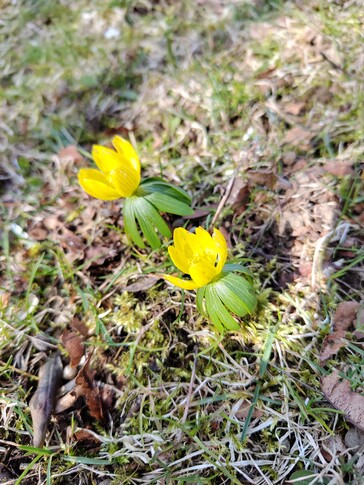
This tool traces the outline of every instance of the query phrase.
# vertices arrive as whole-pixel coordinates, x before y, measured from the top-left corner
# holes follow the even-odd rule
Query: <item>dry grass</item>
[[[362,199],[363,179],[359,177],[364,148],[362,27],[364,20],[361,2],[189,1],[61,2],[36,0],[32,2],[5,2],[0,23],[2,82],[0,97],[0,138],[3,215],[0,289],[1,451],[4,457],[0,472],[8,484],[116,483],[273,484],[288,481],[296,471],[307,470],[311,477],[297,483],[360,484],[363,469],[362,448],[350,445],[347,435],[350,425],[324,398],[320,384],[320,377],[336,367],[351,381],[353,391],[362,392],[363,345],[354,339],[323,367],[318,360],[323,339],[330,331],[331,317],[339,301],[361,299],[363,267]],[[233,189],[216,222],[229,238],[232,259],[245,259],[253,272],[260,303],[256,314],[245,320],[241,332],[220,336],[196,313],[194,295],[174,290],[163,283],[138,291],[129,291],[134,276],[169,271],[166,246],[154,253],[129,247],[120,225],[120,205],[88,200],[74,180],[85,160],[59,152],[66,145],[78,145],[84,155],[94,142],[106,143],[114,133],[128,134],[137,144],[146,175],[163,175],[192,193],[196,208],[208,214],[189,225],[208,225],[233,175],[248,187],[247,197],[237,205]],[[112,401],[104,426],[92,421],[83,407],[53,417],[44,450],[31,449],[32,433],[28,404],[36,384],[39,367],[53,347],[59,349],[62,329],[71,326],[75,316],[91,329],[86,347],[94,350],[92,363],[98,381],[112,390]],[[327,163],[333,162],[346,172],[338,175]],[[93,438],[88,441],[76,434],[81,428]]]

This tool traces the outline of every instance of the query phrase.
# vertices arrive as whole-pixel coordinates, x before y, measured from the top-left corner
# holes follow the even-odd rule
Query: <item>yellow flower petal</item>
[[[180,251],[189,262],[192,258],[196,249],[197,240],[196,239],[196,235],[191,233],[183,228],[176,228],[173,235],[174,241],[174,245],[178,251]]]
[[[119,136],[115,136],[112,141],[113,145],[117,151],[119,155],[121,155],[123,159],[128,160],[136,172],[140,173],[140,163],[139,158],[132,144],[126,140]]]
[[[190,266],[189,273],[193,281],[196,283],[197,287],[201,287],[207,284],[218,274],[216,270],[215,266],[210,264],[205,261],[200,261],[195,263]]]
[[[212,264],[210,265],[215,265],[218,252],[217,246],[215,242],[210,235],[205,229],[201,227],[196,228],[196,238],[198,242],[198,245],[196,249],[196,256],[198,256],[198,259],[203,259],[207,263]]]
[[[227,258],[227,244],[225,239],[223,235],[219,230],[215,228],[213,232],[212,240],[213,238],[213,240],[216,244],[218,252],[218,262],[216,266],[216,271],[218,275],[222,270]]]
[[[198,288],[199,286],[191,280],[184,280],[180,278],[174,276],[168,275],[163,275],[163,278],[174,285],[180,288],[188,290],[193,290]]]
[[[140,176],[135,170],[124,167],[119,167],[121,168],[111,170],[108,175],[108,180],[111,185],[124,197],[129,197],[135,192],[139,185],[140,180]]]
[[[168,249],[169,254],[171,259],[176,267],[184,273],[189,273],[189,261],[185,258],[183,253],[173,246],[170,246]]]
[[[109,183],[105,175],[97,170],[93,169],[81,169],[78,175],[78,179],[81,186],[85,191],[87,193],[93,197],[103,200],[114,200],[120,198],[121,196]]]
[[[123,166],[123,160],[118,154],[118,153],[111,149],[100,145],[94,145],[92,148],[92,157],[98,167],[104,174],[108,174],[112,170],[118,169]]]

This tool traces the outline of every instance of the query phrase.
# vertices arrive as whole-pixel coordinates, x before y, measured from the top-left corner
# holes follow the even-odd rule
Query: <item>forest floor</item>
[[[0,28],[1,71],[0,114],[1,242],[0,273],[0,484],[269,484],[284,483],[361,484],[364,471],[364,365],[363,250],[364,57],[363,48],[364,13],[361,1],[278,1],[206,0],[202,1],[102,0],[3,1]],[[195,292],[183,292],[158,277],[174,271],[167,252],[168,241],[157,251],[130,246],[123,230],[122,201],[106,202],[88,197],[77,184],[78,169],[94,165],[89,155],[93,143],[109,145],[114,134],[128,138],[138,150],[144,176],[161,176],[190,193],[195,213],[191,218],[167,217],[170,227],[210,227],[213,217],[229,243],[229,261],[241,261],[252,271],[258,300],[256,312],[241,321],[241,331],[221,334],[196,311]],[[37,387],[40,366],[51,361],[55,351],[61,355],[66,374],[47,431],[43,448],[33,446],[34,426],[28,405]],[[68,360],[82,355],[83,391],[75,399]]]

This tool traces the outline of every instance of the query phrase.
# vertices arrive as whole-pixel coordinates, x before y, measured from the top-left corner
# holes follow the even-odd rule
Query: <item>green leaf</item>
[[[63,454],[62,459],[68,462],[86,464],[93,465],[108,466],[112,465],[112,462],[107,460],[91,458],[92,457],[78,456],[64,455]]]
[[[235,271],[237,271],[241,273],[243,273],[250,277],[250,279],[253,279],[253,276],[251,272],[243,266],[239,264],[233,263],[227,263],[229,264],[225,264],[222,271],[227,273]]]
[[[180,201],[188,205],[192,204],[191,203],[191,198],[186,191],[167,182],[160,178],[156,177],[152,177],[143,180],[140,185],[145,192],[149,194],[157,192],[162,193]]]
[[[170,196],[159,192],[155,192],[146,196],[145,195],[145,199],[149,200],[157,209],[163,212],[174,214],[182,216],[192,215],[194,211],[186,204]]]
[[[224,275],[219,282],[224,282],[224,286],[226,286],[233,292],[237,295],[239,299],[245,303],[249,314],[255,309],[257,301],[252,285],[244,278],[240,276],[236,275],[232,273],[227,273],[229,274]]]
[[[224,278],[223,278],[213,285],[216,290],[218,295],[223,303],[228,309],[230,311],[240,317],[242,317],[251,312],[251,311],[246,302],[241,300],[237,294],[233,291],[228,286],[224,284]]]
[[[124,199],[123,211],[125,232],[129,237],[130,235],[131,240],[135,243],[141,248],[146,247],[139,233],[135,219],[135,211],[134,204],[137,198],[134,197]]]
[[[294,483],[298,485],[309,485],[314,482],[315,483],[319,485],[325,485],[329,483],[330,479],[324,476],[319,480],[314,480],[316,479],[318,474],[316,472],[307,470],[300,470],[302,471],[297,471],[295,472],[289,477],[290,483]]]
[[[223,304],[220,299],[216,290],[215,285],[206,285],[206,309],[211,318],[219,321],[223,327],[229,330],[240,330],[240,325],[232,316]]]
[[[198,311],[201,315],[205,315],[205,314],[203,306],[203,300],[205,296],[205,292],[206,286],[199,288],[196,293],[196,306]]]
[[[154,206],[148,201],[144,197],[143,202],[143,210],[145,210],[147,218],[152,225],[154,223],[155,226],[162,235],[168,238],[172,235],[168,225],[161,216]]]
[[[161,246],[161,242],[157,234],[155,229],[157,229],[163,236],[167,237],[171,237],[171,232],[168,226],[151,203],[144,198],[140,197],[136,200],[135,207],[135,211],[137,219],[142,231],[148,242],[153,249],[157,249]]]

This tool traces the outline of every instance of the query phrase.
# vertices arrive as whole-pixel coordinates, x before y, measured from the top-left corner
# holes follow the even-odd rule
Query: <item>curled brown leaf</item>
[[[38,388],[31,399],[29,404],[33,426],[33,443],[35,447],[42,447],[44,442],[45,436],[50,418],[53,410],[57,391],[61,381],[63,366],[59,354],[55,354],[49,358],[45,364],[40,368]]]

